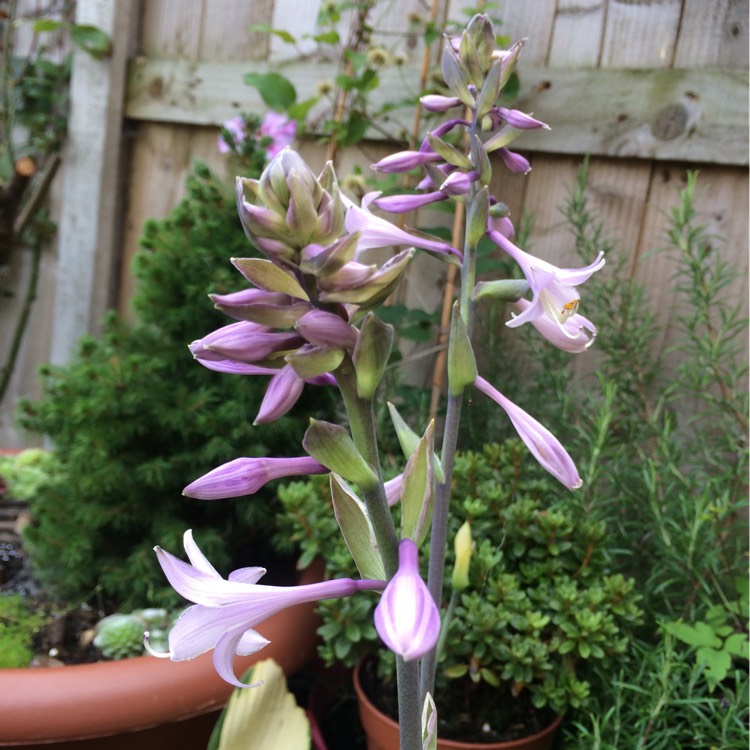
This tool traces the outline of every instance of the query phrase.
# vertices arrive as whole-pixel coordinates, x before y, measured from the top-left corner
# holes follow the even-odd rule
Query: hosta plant
[[[449,736],[449,722],[459,728],[457,706],[472,706],[472,725],[492,727],[478,738],[487,741],[503,730],[504,715],[512,716],[512,704],[559,713],[585,704],[592,689],[589,666],[611,666],[628,648],[630,631],[641,619],[633,581],[611,572],[604,548],[604,525],[577,517],[565,503],[562,494],[537,466],[527,461],[522,443],[513,440],[457,455],[451,492],[455,500],[449,524],[449,537],[455,540],[448,554],[448,571],[444,591],[446,632],[439,650],[437,704],[441,736]],[[357,573],[331,513],[325,508],[326,482],[311,480],[282,486],[278,492],[287,513],[280,520],[280,535],[301,548],[303,561],[323,555],[332,578]],[[377,596],[365,596],[322,602],[318,608],[323,617],[321,654],[328,663],[341,662],[352,667],[363,655],[381,650],[381,644],[372,622]],[[386,694],[394,665],[385,649],[379,656],[378,677]],[[477,722],[476,709],[484,713]]]

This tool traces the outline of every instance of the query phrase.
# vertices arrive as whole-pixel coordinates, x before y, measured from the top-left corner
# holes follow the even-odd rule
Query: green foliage
[[[233,196],[205,166],[198,165],[187,180],[187,196],[165,219],[146,223],[135,267],[139,287],[134,303],[140,321],[132,328],[113,314],[106,318],[101,338],[84,337],[70,366],[45,368],[43,400],[21,403],[20,422],[25,428],[47,434],[54,444],[54,469],[31,501],[34,524],[26,529],[25,539],[39,577],[52,593],[65,599],[84,600],[96,593],[111,607],[125,610],[148,604],[170,606],[177,600],[153,557],[154,544],[177,551],[185,528],[195,528],[197,541],[218,567],[263,563],[274,512],[271,490],[252,497],[217,503],[183,498],[180,491],[188,482],[238,455],[297,455],[307,419],[327,396],[323,389],[311,389],[294,414],[266,426],[261,434],[251,425],[266,386],[266,379],[217,374],[192,361],[186,344],[229,322],[211,306],[206,293],[235,291],[239,276],[228,259],[256,254],[247,243],[238,220]]]
[[[584,704],[589,693],[587,663],[613,664],[627,650],[629,633],[641,618],[633,581],[611,571],[604,549],[604,524],[589,519],[579,522],[563,502],[555,502],[560,493],[542,469],[530,460],[519,440],[457,455],[454,473],[449,538],[453,537],[463,522],[469,520],[476,545],[470,564],[470,586],[454,602],[439,669],[444,679],[436,691],[438,703],[449,682],[462,678],[495,686],[503,684],[518,692],[528,690],[536,707],[551,705],[556,711]],[[301,547],[305,561],[322,555],[332,576],[357,575],[332,515],[323,500],[328,491],[321,480],[281,487],[278,494],[287,513],[279,519],[279,533]],[[349,665],[378,646],[371,615],[378,597],[360,596],[320,603],[318,610],[323,617],[321,654],[327,662],[341,661]],[[446,569],[452,569],[454,558],[450,549]],[[448,575],[445,590],[446,601],[451,597]]]
[[[746,568],[746,528],[747,424],[746,364],[738,354],[748,326],[731,285],[738,273],[721,258],[720,241],[706,232],[696,214],[697,174],[689,173],[669,218],[664,250],[677,269],[671,281],[677,300],[670,324],[677,344],[665,352],[660,344],[664,337],[642,285],[627,272],[630,259],[608,240],[602,222],[590,211],[586,185],[588,164],[584,163],[564,209],[580,258],[589,263],[601,249],[607,256],[607,270],[586,283],[586,311],[600,328],[592,353],[596,372],[583,383],[575,379],[568,356],[546,345],[530,330],[528,340],[539,362],[521,384],[528,409],[559,434],[572,435],[565,446],[576,459],[584,484],[569,500],[578,519],[605,523],[609,535],[603,551],[615,569],[636,579],[646,617],[639,633],[637,657],[622,655],[618,671],[597,669],[599,690],[592,694],[588,712],[568,734],[570,747],[746,747],[746,671],[747,611],[737,573]]]
[[[12,594],[0,596],[0,668],[18,668],[27,666],[33,657],[33,637],[45,624],[44,614],[33,612],[30,608],[26,599],[20,595]]]

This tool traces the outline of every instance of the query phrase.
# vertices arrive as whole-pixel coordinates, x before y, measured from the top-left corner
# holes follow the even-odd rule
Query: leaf
[[[208,750],[276,750],[280,747],[290,750],[309,750],[311,740],[309,723],[303,709],[298,706],[293,695],[288,691],[285,676],[280,666],[270,658],[256,663],[241,680],[249,684],[262,681],[262,685],[256,688],[237,688],[232,694],[211,739]]]
[[[330,477],[331,492],[335,516],[341,530],[344,540],[363,579],[382,580],[386,578],[381,556],[376,547],[375,535],[364,504],[355,494],[342,478],[332,473]]]
[[[318,34],[317,34],[312,37],[313,40],[319,43],[326,44],[338,44],[340,41],[340,36],[337,31],[333,30]]]
[[[58,30],[66,25],[64,22],[58,20],[48,19],[39,19],[33,23],[33,32],[38,33]]]
[[[700,664],[705,664],[704,674],[711,690],[726,677],[731,665],[731,656],[727,651],[706,647],[697,648],[696,655],[696,661]]]
[[[750,658],[750,649],[747,634],[735,633],[727,638],[724,644],[724,650],[733,655],[746,659]]]
[[[104,59],[110,55],[112,50],[112,45],[110,37],[102,30],[92,25],[84,25],[74,24],[70,29],[70,35],[74,44],[98,60]]]
[[[292,274],[284,270],[269,260],[258,258],[234,258],[230,261],[247,279],[257,287],[267,291],[287,294],[298,299],[309,301],[309,297],[297,280]]]
[[[252,32],[272,34],[276,36],[287,44],[294,45],[297,43],[297,39],[289,32],[283,29],[276,29],[267,24],[254,24],[248,27],[248,31]]]
[[[710,626],[704,622],[698,622],[693,625],[680,621],[675,623],[666,623],[664,627],[671,634],[679,640],[691,646],[702,647],[720,648],[722,643]]]
[[[284,75],[273,73],[247,73],[244,77],[245,84],[257,88],[260,95],[266,105],[277,111],[286,111],[296,103],[297,95],[293,85]]]
[[[432,460],[433,448],[434,421],[431,421],[407,463],[403,476],[403,486],[401,500],[402,513],[401,534],[402,538],[409,538],[416,542],[418,546],[423,542],[430,528],[434,504],[435,490],[434,464]]]

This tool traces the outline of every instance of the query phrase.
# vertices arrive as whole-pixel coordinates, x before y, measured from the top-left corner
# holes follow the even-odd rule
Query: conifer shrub
[[[54,446],[52,465],[30,504],[34,521],[24,536],[38,578],[54,595],[74,602],[93,598],[121,609],[175,604],[175,597],[154,559],[153,545],[178,549],[185,528],[193,528],[199,544],[217,566],[236,567],[264,562],[274,518],[273,488],[233,501],[204,501],[182,497],[181,490],[189,481],[240,455],[296,455],[309,417],[325,411],[326,389],[309,387],[291,414],[258,430],[252,427],[268,379],[215,373],[193,361],[186,345],[229,321],[207,298],[207,293],[236,291],[237,274],[229,258],[255,255],[238,221],[233,193],[203,165],[197,165],[187,179],[187,195],[165,219],[147,221],[134,267],[139,287],[133,303],[139,319],[132,327],[112,312],[105,318],[101,337],[84,336],[70,365],[43,368],[44,394],[41,400],[22,402],[18,417],[23,428],[47,435]]]

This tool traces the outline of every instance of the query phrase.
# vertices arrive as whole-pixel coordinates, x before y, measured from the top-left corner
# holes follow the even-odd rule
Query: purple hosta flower
[[[493,114],[496,118],[505,122],[512,127],[519,130],[540,129],[550,129],[547,124],[534,118],[530,115],[514,109],[509,109],[502,107],[493,108]]]
[[[345,220],[345,227],[348,232],[358,232],[360,236],[357,243],[358,252],[373,248],[408,245],[434,253],[461,256],[460,252],[449,244],[433,237],[400,229],[389,221],[372,213],[369,208],[373,201],[380,196],[381,192],[371,192],[362,197],[361,207],[353,205],[348,208]]]
[[[297,402],[303,390],[305,381],[300,377],[290,365],[286,365],[274,374],[269,383],[259,410],[254,422],[255,425],[263,424],[275,421],[286,414]]]
[[[283,458],[264,457],[256,458],[247,457],[235,459],[216,468],[194,481],[183,490],[183,494],[193,498],[210,500],[237,497],[253,494],[270,481],[284,477],[327,473],[328,469],[310,456]]]
[[[577,489],[583,484],[574,463],[559,441],[549,430],[523,410],[508,399],[484,379],[478,376],[474,383],[475,387],[502,407],[510,419],[519,436],[539,463],[553,476],[570,489]]]
[[[457,97],[449,97],[441,95],[425,95],[420,98],[420,102],[425,109],[432,112],[443,113],[453,108],[461,105],[461,100]]]
[[[350,352],[355,348],[359,332],[340,316],[334,313],[315,309],[305,314],[296,321],[295,328],[309,343],[318,346],[332,346],[342,348]]]
[[[269,617],[286,608],[303,603],[346,596],[365,590],[380,590],[385,586],[383,581],[345,579],[331,580],[319,583],[285,587],[260,585],[256,582],[266,573],[265,569],[258,567],[238,569],[229,574],[228,579],[223,579],[202,553],[193,539],[191,530],[184,534],[184,544],[190,565],[158,547],[155,548],[158,560],[169,582],[180,595],[194,603],[182,613],[169,634],[170,658],[175,661],[191,659],[213,648],[215,669],[224,680],[239,687],[248,687],[236,678],[233,668],[234,654],[245,655],[252,654],[267,645],[268,641],[253,629]]]
[[[255,288],[249,288],[237,292],[225,294],[210,294],[209,296],[214,303],[215,307],[234,319],[249,321],[259,324],[278,328],[291,327],[303,314],[312,309],[312,305],[308,302],[293,297],[287,294],[271,292]]]
[[[523,156],[506,148],[499,148],[497,151],[506,167],[510,172],[521,174],[528,174],[532,168],[530,162]]]
[[[281,333],[272,331],[269,327],[246,321],[240,321],[223,327],[190,344],[189,349],[195,358],[201,360],[229,360],[251,364],[280,356],[284,353],[304,344],[302,337],[294,333]]]
[[[516,327],[546,315],[559,329],[561,334],[573,340],[580,341],[581,325],[595,332],[592,325],[585,319],[576,318],[576,322],[571,326],[569,322],[577,313],[580,299],[575,287],[583,283],[594,273],[602,268],[605,263],[604,254],[600,253],[594,262],[585,267],[574,269],[561,269],[522,250],[499,232],[489,228],[488,234],[491,240],[511,256],[520,266],[529,284],[533,296],[531,302],[521,313],[506,324],[510,327]]]
[[[385,196],[377,199],[373,202],[378,208],[393,213],[406,213],[440,201],[446,200],[448,195],[439,190],[426,193],[418,194],[420,193],[410,194]]]
[[[267,149],[267,154],[269,159],[275,157],[284,147],[291,146],[296,136],[297,125],[295,120],[287,118],[285,115],[271,111],[265,115],[260,127],[259,132],[262,137],[268,137],[272,139],[271,143]]]
[[[597,330],[593,323],[577,312],[565,319],[563,323],[559,324],[546,315],[539,316],[530,320],[531,324],[537,329],[542,336],[559,349],[571,353],[581,353],[590,347],[594,342]],[[522,298],[511,304],[522,314],[533,304],[528,300]]]
[[[384,173],[400,173],[408,171],[427,163],[441,161],[441,156],[433,151],[421,150],[423,151],[403,151],[392,154],[371,165],[373,171]]]
[[[386,646],[407,661],[420,658],[437,644],[441,625],[440,616],[436,605],[419,572],[417,544],[411,539],[403,539],[399,545],[399,566],[397,572],[388,583],[374,614],[374,620],[377,631]]]
[[[228,120],[223,123],[223,128],[228,131],[233,141],[235,148],[241,144],[247,136],[246,122],[243,117],[238,115]],[[231,149],[224,137],[221,133],[218,138],[218,149],[220,153],[229,153]]]

